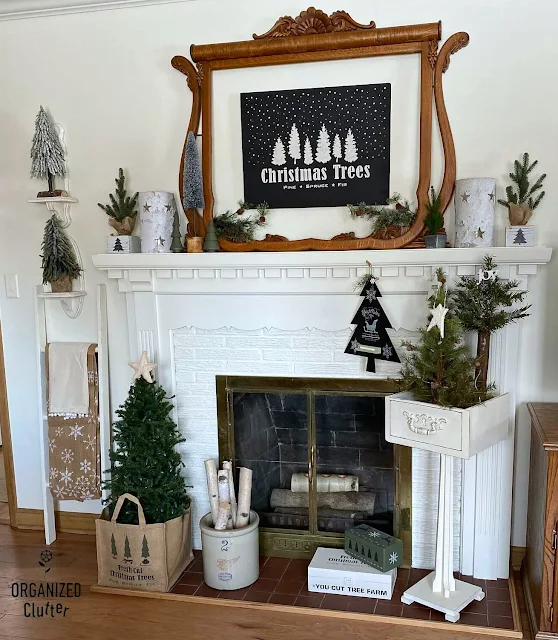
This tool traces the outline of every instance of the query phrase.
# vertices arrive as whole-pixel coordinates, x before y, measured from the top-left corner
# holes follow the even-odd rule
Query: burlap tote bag
[[[182,516],[175,518],[164,523],[146,524],[145,516],[139,500],[133,495],[127,493],[119,496],[112,518],[108,519],[108,509],[105,509],[96,523],[96,536],[98,571],[98,584],[104,586],[163,592],[169,591],[193,558],[191,542],[190,510]],[[121,524],[116,522],[123,504],[126,499],[137,504],[139,525]]]

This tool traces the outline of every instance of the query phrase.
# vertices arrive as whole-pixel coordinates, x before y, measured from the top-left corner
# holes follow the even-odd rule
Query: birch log
[[[229,478],[229,474],[227,470],[219,470],[217,476],[218,474],[218,487],[219,509],[223,503],[229,503],[229,519],[227,522],[227,529],[232,529],[233,527],[231,511],[230,498]]]
[[[231,506],[231,515],[233,529],[236,525],[237,513],[237,504],[234,484],[232,468],[232,461],[223,461],[223,469],[228,472],[229,492],[229,499]]]
[[[207,480],[208,494],[212,518],[213,524],[215,525],[219,509],[218,484],[218,480],[216,464],[214,459],[209,459],[205,461],[205,467]]]
[[[215,530],[225,530],[230,520],[230,502],[221,502],[219,505],[218,515],[215,524]]]
[[[336,492],[359,491],[359,480],[357,476],[353,475],[327,474],[317,474],[317,492]],[[299,493],[308,493],[309,489],[309,480],[308,473],[294,473],[291,477],[291,491]]]
[[[252,478],[252,470],[247,468],[241,467],[239,470],[239,490],[237,510],[236,529],[249,525],[251,500]]]
[[[323,493],[317,493],[317,507],[325,507],[335,509],[365,512],[370,515],[374,514],[375,492],[339,492],[335,493],[327,492]],[[308,493],[295,493],[289,490],[283,489],[273,489],[271,493],[270,501],[270,505],[273,509],[280,507],[308,507]]]

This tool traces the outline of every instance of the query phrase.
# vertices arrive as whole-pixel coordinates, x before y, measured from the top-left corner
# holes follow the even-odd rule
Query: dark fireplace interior
[[[310,454],[309,433],[315,434],[317,485],[317,532],[341,533],[354,524],[365,523],[393,535],[394,487],[394,447],[384,439],[384,397],[371,395],[316,393],[310,406],[307,393],[281,392],[249,392],[233,391],[232,399],[236,467],[243,466],[253,469],[252,508],[259,513],[262,528],[309,530],[311,526],[307,481]],[[291,482],[298,481],[297,491],[292,491]],[[309,416],[309,405],[315,415]]]

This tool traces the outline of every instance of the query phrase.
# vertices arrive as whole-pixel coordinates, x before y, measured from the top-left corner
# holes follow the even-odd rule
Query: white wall
[[[44,186],[28,178],[30,141],[39,104],[46,105],[67,130],[72,194],[79,199],[71,231],[84,257],[89,295],[80,320],[67,320],[55,303],[49,310],[50,339],[96,340],[94,285],[105,278],[92,267],[91,255],[104,251],[107,222],[95,203],[106,200],[119,165],[129,170],[131,190],[176,190],[179,159],[191,100],[183,77],[169,65],[173,54],[188,55],[189,44],[249,39],[253,32],[265,32],[279,15],[296,14],[306,6],[295,2],[273,3],[208,0],[148,7],[0,22],[0,193],[0,273],[19,275],[20,299],[6,299],[4,287],[0,285],[0,306],[3,328],[18,500],[21,508],[40,508],[38,413],[33,316],[33,286],[40,282],[40,242],[47,211],[26,201]],[[558,5],[552,0],[539,0],[527,10],[519,0],[470,0],[466,3],[449,3],[443,0],[397,0],[372,6],[364,0],[347,0],[343,7],[362,23],[373,18],[380,27],[442,20],[444,35],[466,30],[472,38],[469,47],[455,56],[444,82],[458,158],[458,177],[495,176],[502,194],[509,162],[527,149],[549,175],[547,198],[534,217],[542,244],[557,246],[558,228],[554,221],[558,197],[551,184],[558,170],[556,105],[558,90],[555,74],[555,36],[553,30],[558,18]],[[558,269],[554,260],[537,278],[531,297],[537,315],[526,320],[522,357],[522,400],[556,400],[558,381],[558,343],[553,339],[558,302],[550,285]],[[128,383],[126,342],[122,334],[125,297],[117,294],[109,287],[111,348],[113,400],[117,405],[125,396]],[[513,544],[524,545],[529,431],[525,410],[518,429]],[[62,509],[96,510],[96,504],[63,503]],[[335,0],[324,0],[319,7],[329,12],[339,9]],[[216,172],[227,172],[228,158],[222,157]],[[500,243],[505,215],[499,210]]]

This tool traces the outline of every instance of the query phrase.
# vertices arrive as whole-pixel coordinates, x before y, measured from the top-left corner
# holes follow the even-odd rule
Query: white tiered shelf
[[[55,197],[32,198],[27,201],[30,203],[36,203],[45,204],[48,210],[49,211],[56,214],[62,228],[67,228],[71,223],[71,205],[79,202],[76,198],[69,196],[59,196]],[[62,212],[59,212],[56,207],[57,203],[62,205]]]

